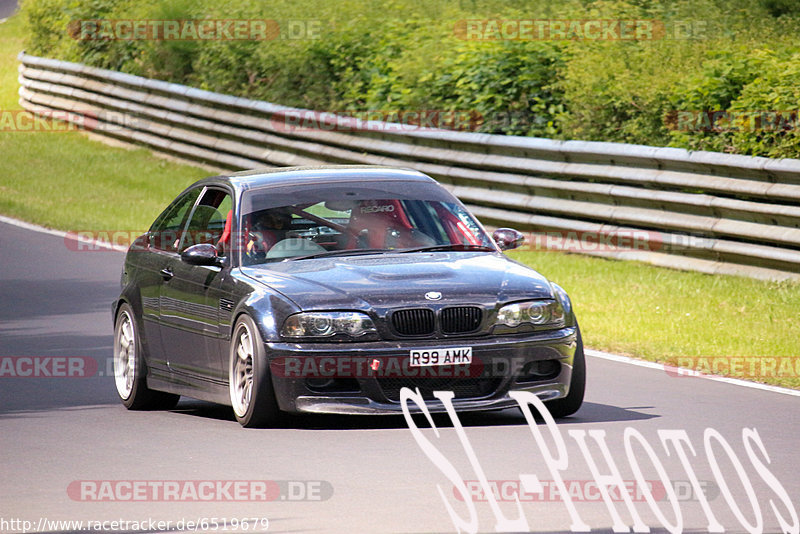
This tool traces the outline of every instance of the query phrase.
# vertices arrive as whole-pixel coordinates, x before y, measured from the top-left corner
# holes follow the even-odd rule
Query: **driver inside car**
[[[251,217],[251,224],[247,239],[245,254],[251,263],[263,261],[269,249],[277,243],[286,238],[291,227],[292,217],[291,213],[281,208],[274,208],[254,213]]]

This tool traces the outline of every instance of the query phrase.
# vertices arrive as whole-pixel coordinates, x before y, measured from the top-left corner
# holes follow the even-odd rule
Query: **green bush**
[[[743,121],[740,126],[732,130],[731,141],[734,151],[745,154],[762,155],[772,157],[797,157],[800,152],[800,118],[798,114],[800,99],[800,50],[780,58],[774,58],[762,68],[761,74],[744,87],[739,97],[731,106],[732,110],[748,112],[751,118]]]
[[[419,81],[428,84],[428,94],[434,106],[452,110],[474,111],[482,120],[477,130],[482,132],[553,137],[560,134],[557,119],[563,111],[564,96],[558,81],[562,63],[562,54],[559,46],[548,43],[470,43],[459,47],[439,65],[439,72],[427,72]]]
[[[685,128],[679,126],[670,132],[673,146],[681,146],[694,149],[730,152],[734,152],[733,132],[725,120],[710,122],[710,112],[729,111],[740,98],[743,90],[761,75],[766,62],[773,60],[768,52],[760,50],[750,51],[742,49],[737,51],[711,52],[703,63],[699,72],[681,81],[672,97],[673,110],[697,112],[697,122]]]

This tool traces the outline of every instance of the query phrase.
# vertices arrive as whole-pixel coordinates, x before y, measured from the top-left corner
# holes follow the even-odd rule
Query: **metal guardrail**
[[[190,87],[21,53],[19,57],[20,105],[35,113],[75,112],[74,120],[99,134],[184,158],[228,169],[340,163],[377,164],[415,168],[436,178],[453,192],[488,226],[512,226],[531,233],[533,241],[543,246],[703,272],[733,274],[766,279],[800,279],[800,160],[766,158],[613,143],[553,140],[406,127],[373,121],[343,123],[330,115],[215,93]],[[304,125],[310,116],[315,124]]]

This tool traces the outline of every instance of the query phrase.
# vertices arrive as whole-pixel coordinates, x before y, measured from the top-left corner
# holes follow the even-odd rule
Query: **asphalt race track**
[[[298,417],[279,429],[242,430],[228,408],[185,399],[171,412],[127,412],[117,399],[110,371],[112,344],[110,303],[117,296],[122,254],[114,251],[71,251],[64,239],[0,223],[0,361],[14,357],[80,357],[97,365],[89,377],[12,377],[0,367],[0,453],[2,461],[0,492],[0,532],[79,530],[54,521],[121,521],[115,530],[134,532],[167,530],[147,525],[147,521],[170,521],[168,530],[187,529],[186,522],[215,518],[221,531],[316,532],[456,532],[437,486],[461,519],[469,521],[469,507],[454,497],[453,483],[423,452],[403,417]],[[591,471],[576,438],[567,431],[603,431],[611,455],[625,482],[636,479],[631,461],[639,462],[646,481],[659,478],[642,445],[634,441],[632,458],[625,452],[625,428],[635,429],[653,449],[676,493],[683,532],[707,532],[708,520],[673,446],[668,456],[659,439],[658,430],[685,430],[697,456],[690,455],[691,466],[706,491],[710,510],[727,532],[747,532],[743,524],[752,523],[754,532],[781,533],[778,516],[790,523],[800,500],[800,423],[800,397],[692,378],[590,357],[587,401],[581,411],[557,425],[566,443],[568,464],[561,474],[569,485],[576,513],[595,532],[609,531],[614,522],[595,485]],[[496,413],[460,416],[464,431],[488,480],[501,482],[498,509],[508,520],[519,516],[512,493],[522,474],[535,474],[548,489],[554,477],[525,419],[515,409]],[[181,494],[178,501],[144,500],[118,490],[134,483],[154,485],[166,481],[211,481],[218,484],[266,480],[274,490],[266,503],[253,492],[247,501],[232,502],[219,492],[213,501],[193,501],[191,494]],[[524,497],[520,509],[531,532],[569,532],[572,521],[563,499],[546,489],[541,498]],[[434,417],[440,436],[428,429],[422,433],[466,481],[478,479],[448,417]],[[662,491],[653,490],[663,517],[659,518],[639,493],[631,505],[652,532],[665,532],[662,519],[675,524],[675,512]],[[496,520],[491,505],[476,493],[477,531],[494,533]],[[602,475],[611,473],[596,441],[589,435],[586,447]],[[710,440],[718,472],[704,445],[704,433],[716,435],[729,444],[733,460],[718,441]],[[742,429],[756,429],[764,445],[746,450]],[[624,525],[634,524],[624,502],[612,502]],[[541,424],[548,446],[554,447],[549,431]],[[736,470],[753,486],[749,495]],[[256,518],[255,523],[237,524],[241,518]],[[101,488],[116,487],[116,493],[104,494]],[[729,486],[728,498],[718,480]]]

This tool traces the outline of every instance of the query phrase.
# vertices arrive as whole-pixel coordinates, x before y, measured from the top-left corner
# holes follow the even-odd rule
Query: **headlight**
[[[511,327],[516,327],[522,324],[527,324],[538,326],[562,327],[565,323],[564,310],[558,301],[528,301],[509,304],[500,309],[497,316],[496,324]]]
[[[308,312],[293,315],[287,318],[280,334],[285,337],[295,338],[316,337],[329,337],[339,334],[344,334],[354,337],[358,337],[377,332],[371,319],[365,314],[358,312]]]

